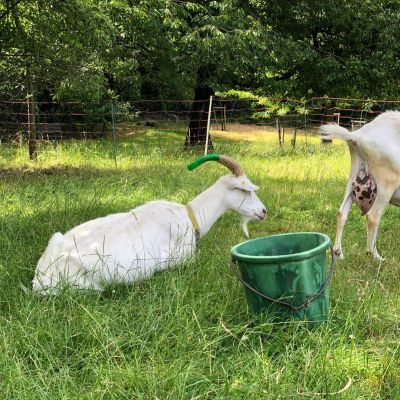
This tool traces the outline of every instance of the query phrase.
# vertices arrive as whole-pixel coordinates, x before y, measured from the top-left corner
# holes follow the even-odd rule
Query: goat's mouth
[[[266,218],[266,214],[260,215],[262,214],[255,213],[256,219],[260,221],[264,220]]]

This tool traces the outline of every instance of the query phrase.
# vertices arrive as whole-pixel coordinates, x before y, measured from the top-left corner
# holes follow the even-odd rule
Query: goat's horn
[[[218,161],[220,163],[230,169],[233,174],[237,176],[241,176],[244,175],[244,172],[242,168],[236,161],[229,157],[225,155],[221,155]]]
[[[216,161],[230,169],[234,175],[239,176],[244,175],[244,172],[239,164],[231,158],[225,155],[220,155],[215,153],[204,156],[200,157],[194,161],[187,165],[187,167],[190,171],[196,168],[202,164],[208,161]]]
[[[211,154],[204,156],[200,157],[187,165],[187,168],[191,171],[199,166],[204,163],[208,161],[219,161],[220,157],[220,155],[215,153],[216,154]]]

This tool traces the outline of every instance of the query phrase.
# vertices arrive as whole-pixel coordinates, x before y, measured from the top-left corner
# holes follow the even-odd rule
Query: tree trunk
[[[207,86],[199,86],[202,82],[200,75],[198,73],[198,83],[195,89],[195,95],[194,100],[190,114],[190,121],[185,142],[185,146],[189,147],[200,146],[205,146],[206,141],[208,116],[210,99],[213,94],[213,90]],[[212,150],[213,146],[211,136],[209,136],[208,145],[208,150]]]

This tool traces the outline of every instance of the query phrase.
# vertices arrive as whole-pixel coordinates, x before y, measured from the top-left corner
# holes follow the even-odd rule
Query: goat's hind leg
[[[379,224],[384,211],[390,200],[395,190],[386,189],[383,193],[378,186],[378,190],[377,197],[374,203],[371,208],[366,215],[367,221],[367,253],[372,255],[373,258],[377,260],[385,260],[379,254],[376,247],[377,235]]]
[[[335,242],[333,249],[335,255],[342,259],[344,258],[341,245],[341,241],[344,227],[346,223],[347,219],[353,200],[351,191],[352,189],[351,182],[350,178],[347,184],[344,198],[342,203],[338,211],[337,216],[337,228]]]
[[[349,146],[349,149],[351,157],[351,166],[348,180],[346,186],[344,197],[341,205],[338,211],[337,216],[337,229],[336,234],[335,243],[333,247],[334,254],[338,257],[344,259],[341,244],[342,236],[344,227],[346,223],[351,206],[353,202],[352,189],[352,183],[359,171],[362,165],[362,162],[360,158],[354,150],[352,146]]]
[[[379,191],[379,186],[378,188],[378,193],[374,203],[370,209],[365,216],[367,217],[367,253],[372,255],[375,260],[384,260],[384,258],[380,256],[376,247],[376,240],[378,233],[378,229],[383,213],[391,198],[393,194],[394,190],[387,190],[383,193]]]

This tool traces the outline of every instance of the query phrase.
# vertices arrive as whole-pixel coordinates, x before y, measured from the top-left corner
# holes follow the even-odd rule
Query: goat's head
[[[256,192],[259,188],[250,181],[239,164],[231,158],[224,155],[213,154],[208,156],[200,158],[188,166],[189,169],[193,169],[204,162],[210,160],[216,161],[230,169],[233,175],[224,176],[217,181],[225,188],[223,198],[227,208],[236,212],[242,216],[241,222],[241,226],[246,237],[249,237],[247,225],[249,221],[255,220],[260,221],[266,218],[267,211],[265,206],[258,197]]]

